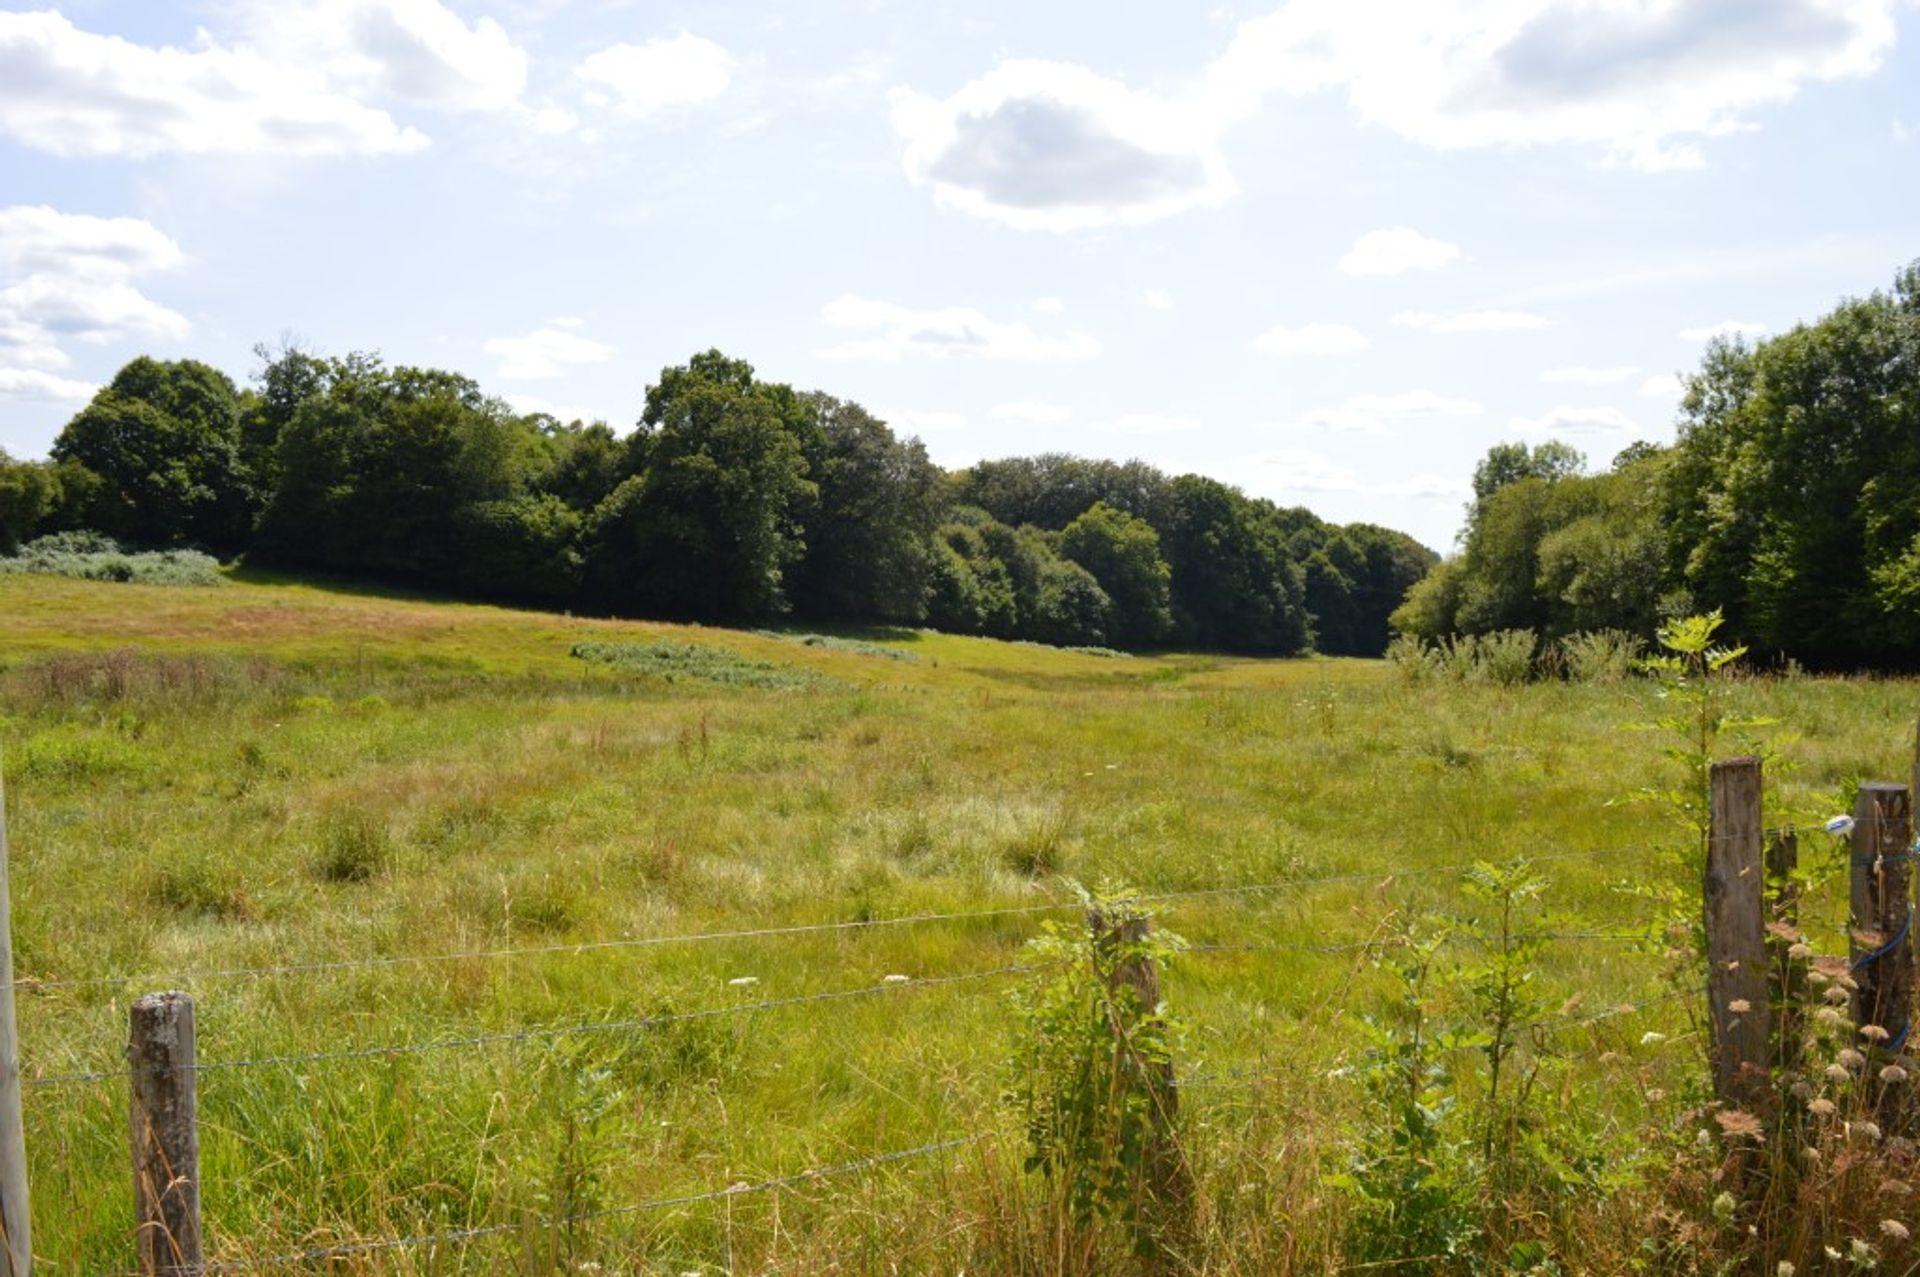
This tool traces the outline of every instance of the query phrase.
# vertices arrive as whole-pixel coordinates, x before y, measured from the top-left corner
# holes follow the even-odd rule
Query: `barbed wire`
[[[987,970],[934,977],[893,980],[856,988],[797,995],[729,1006],[606,1021],[595,1021],[331,1051],[287,1054],[201,1062],[179,1066],[182,1072],[208,1073],[250,1068],[284,1066],[408,1056],[443,1050],[524,1042],[601,1033],[644,1030],[671,1024],[785,1008],[806,1004],[845,1001],[885,993],[948,986],[1044,969],[1048,963],[1010,965]],[[23,1083],[32,1087],[76,1085],[126,1077],[125,1070],[100,1070],[24,1078]]]
[[[269,1268],[283,1268],[404,1249],[463,1243],[532,1230],[542,1230],[783,1190],[805,1184],[965,1147],[993,1137],[994,1131],[976,1131],[965,1135],[748,1184],[648,1200],[638,1203],[528,1221],[459,1228],[399,1237],[342,1243],[269,1256],[213,1262],[201,1269],[205,1273],[246,1272]],[[119,1272],[101,1277],[141,1277],[136,1272]]]
[[[980,910],[932,912],[893,917],[715,930],[547,945],[392,955],[179,971],[152,971],[73,978],[17,976],[14,987],[24,992],[143,983],[191,983],[215,979],[260,978],[467,961],[485,961],[766,938],[781,938],[1056,913],[1084,907],[1077,899]],[[1227,896],[1264,894],[1340,883],[1369,882],[1470,871],[1482,864],[1516,864],[1599,858],[1657,850],[1662,844],[1636,843],[1590,849],[1320,875],[1214,887],[1137,893],[1132,899],[1148,904]]]

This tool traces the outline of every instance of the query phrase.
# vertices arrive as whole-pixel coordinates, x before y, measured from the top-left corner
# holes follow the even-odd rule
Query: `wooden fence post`
[[[5,1255],[8,1277],[29,1277],[31,1270],[31,1227],[22,1107],[12,953],[4,778],[0,775],[0,1253]]]
[[[1863,783],[1857,794],[1851,838],[1850,910],[1850,950],[1857,987],[1853,1001],[1855,1023],[1867,1032],[1865,1046],[1897,1051],[1905,1044],[1910,1024],[1913,981],[1911,836],[1912,832],[1911,792],[1905,784]]]
[[[1809,960],[1793,956],[1792,949],[1801,939],[1798,923],[1797,836],[1791,828],[1773,832],[1766,848],[1766,867],[1771,906],[1768,944],[1770,951],[1770,997],[1774,1012],[1773,1045],[1774,1063],[1785,1073],[1796,1071],[1803,1059],[1805,1008],[1807,1004]]]
[[[1181,1228],[1193,1203],[1191,1176],[1173,1128],[1180,1108],[1174,1066],[1171,1060],[1150,1061],[1139,1059],[1123,1039],[1123,1058],[1147,1094],[1152,1129],[1143,1170],[1146,1189],[1162,1212],[1162,1222]],[[1161,993],[1158,965],[1149,957],[1136,954],[1111,963],[1102,960],[1113,990],[1130,990],[1147,1018],[1158,1021]],[[1097,951],[1105,957],[1122,946],[1139,945],[1151,935],[1151,918],[1136,915],[1111,918],[1097,907],[1088,911],[1088,922]]]
[[[134,1173],[137,1270],[145,1277],[198,1277],[203,1272],[196,1086],[194,1003],[184,992],[146,994],[133,1004],[129,1039],[131,1142]]]
[[[1746,1109],[1762,1106],[1768,1097],[1770,1057],[1767,963],[1762,856],[1762,767],[1759,758],[1741,757],[1710,765],[1710,825],[1703,888],[1709,969],[1707,988],[1715,1093],[1723,1103]]]

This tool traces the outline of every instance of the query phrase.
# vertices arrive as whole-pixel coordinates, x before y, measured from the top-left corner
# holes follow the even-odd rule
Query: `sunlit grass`
[[[1223,1271],[1315,1270],[1339,1224],[1322,1172],[1355,1098],[1335,1075],[1379,986],[1359,953],[1321,951],[1465,908],[1455,875],[1420,871],[1484,857],[1539,856],[1567,930],[1630,931],[1648,922],[1622,885],[1684,873],[1654,845],[1675,840],[1658,809],[1620,800],[1663,776],[1647,686],[1406,686],[1382,663],[1170,655],[1124,659],[924,633],[886,631],[808,645],[779,635],[533,614],[262,578],[203,590],[0,578],[0,742],[5,748],[23,1053],[28,1077],[116,1070],[131,997],[178,986],[198,997],[203,1061],[334,1052],[876,988],[871,995],[622,1032],[532,1038],[397,1056],[208,1071],[202,1079],[207,1226],[216,1255],[236,1259],[349,1240],[525,1224],[474,1244],[368,1253],[334,1271],[535,1272],[592,1262],[614,1271],[1040,1271],[1047,1239],[1022,1232],[1019,1136],[1003,1114],[1006,978],[930,988],[885,983],[1017,964],[1041,916],[256,976],[181,974],[370,957],[485,951],[1056,903],[1072,918],[1067,878],[1173,893],[1259,883],[1274,890],[1167,901],[1161,923],[1198,944],[1281,946],[1188,954],[1167,984],[1188,1029],[1189,1121]],[[113,1079],[29,1089],[37,1248],[55,1271],[120,1270],[131,1259],[124,1085]],[[1776,718],[1775,818],[1830,815],[1861,778],[1905,778],[1912,764],[1913,683],[1794,679],[1740,683],[1735,698]],[[1631,1125],[1658,1079],[1693,1069],[1685,1003],[1582,1029],[1582,1121]],[[549,1231],[532,1221],[751,1182],[979,1130],[1003,1138],[857,1175]],[[1598,939],[1553,946],[1545,974],[1573,1005],[1596,1009],[1665,992],[1659,958]],[[790,686],[736,686],[575,659],[578,643],[712,646],[797,675]],[[1835,944],[1841,902],[1831,886],[1808,901]],[[1665,1054],[1635,1045],[1654,1022],[1677,1035]],[[58,983],[142,972],[128,984]]]

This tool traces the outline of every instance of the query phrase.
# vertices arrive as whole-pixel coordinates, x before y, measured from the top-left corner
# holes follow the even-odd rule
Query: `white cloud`
[[[411,152],[427,145],[428,137],[342,91],[322,73],[299,62],[280,61],[251,48],[221,46],[203,33],[197,48],[149,47],[116,37],[79,30],[60,13],[50,12],[0,12],[0,130],[25,145],[63,156],[92,156],[260,152],[281,155]]]
[[[903,165],[911,182],[930,187],[939,203],[1021,229],[1064,230],[1145,223],[1226,200],[1235,188],[1218,144],[1217,129],[1200,104],[1139,91],[1078,64],[1011,59],[942,100],[899,87],[891,95],[893,126],[904,146]]]
[[[1897,118],[1892,121],[1892,137],[1896,145],[1904,145],[1915,136],[1915,128]]]
[[[1252,339],[1253,348],[1264,353],[1286,356],[1332,356],[1353,354],[1367,348],[1370,343],[1366,336],[1351,326],[1337,323],[1316,322],[1296,327],[1274,327]]]
[[[1734,337],[1739,338],[1758,337],[1768,332],[1768,326],[1762,323],[1736,320],[1727,320],[1711,325],[1684,329],[1677,335],[1683,340],[1691,342],[1705,342],[1718,337]]]
[[[1174,300],[1170,291],[1164,288],[1147,288],[1142,295],[1142,301],[1150,308],[1160,310],[1172,309],[1174,305]]]
[[[92,384],[59,376],[39,370],[0,367],[0,400],[23,400],[79,403],[91,399],[98,388]]]
[[[614,353],[612,347],[580,335],[578,319],[559,318],[542,327],[517,337],[497,337],[486,341],[482,349],[502,360],[495,374],[504,379],[548,379],[560,376],[565,366],[602,362]]]
[[[1878,68],[1895,41],[1892,0],[1600,0],[1411,0],[1390,6],[1335,0],[1291,0],[1273,12],[1241,24],[1228,51],[1207,70],[1208,89],[1226,112],[1250,112],[1265,95],[1342,91],[1361,120],[1439,149],[1567,143],[1596,146],[1610,157],[1648,171],[1696,165],[1703,161],[1700,142],[1753,127],[1754,109],[1790,100],[1806,84],[1865,76]]]
[[[885,414],[884,419],[896,431],[912,436],[959,432],[966,428],[965,416],[959,412],[942,410],[909,410]]]
[[[439,0],[253,0],[245,6],[244,28],[253,47],[283,65],[321,68],[330,84],[344,92],[400,100],[422,106],[459,111],[504,111],[518,108],[527,83],[528,58],[495,19],[482,17],[468,24]]]
[[[1152,413],[1128,413],[1096,423],[1094,429],[1104,432],[1139,436],[1148,435],[1191,432],[1200,429],[1201,421],[1192,417]]]
[[[1466,418],[1483,414],[1484,406],[1471,400],[1445,396],[1425,388],[1390,395],[1366,394],[1352,397],[1339,404],[1310,410],[1300,418],[1300,424],[1340,432],[1385,433],[1389,424],[1427,418]]]
[[[1065,302],[1056,297],[1038,297],[1033,303],[1033,309],[1037,312],[1045,314],[1056,314],[1063,313],[1066,308]]]
[[[1601,368],[1576,366],[1547,369],[1542,371],[1539,378],[1543,383],[1558,384],[1600,385],[1615,384],[1628,380],[1639,370],[1633,366],[1621,366]]]
[[[1454,502],[1471,494],[1471,485],[1466,480],[1450,476],[1418,475],[1389,480],[1363,480],[1354,470],[1318,452],[1299,448],[1276,448],[1248,457],[1234,472],[1246,475],[1248,486],[1257,491],[1288,495],[1327,493],[1352,493]]]
[[[0,208],[0,363],[16,369],[60,369],[71,363],[62,343],[70,339],[96,345],[136,337],[180,339],[191,330],[187,317],[145,296],[132,283],[137,276],[178,265],[184,257],[177,243],[149,223],[134,218],[65,213],[46,206],[20,205]]]
[[[1404,226],[1370,232],[1360,237],[1338,263],[1339,269],[1346,274],[1360,276],[1390,276],[1411,272],[1437,269],[1462,258],[1463,254],[1458,245],[1430,237]]]
[[[1273,96],[1341,92],[1360,120],[1437,149],[1568,144],[1597,148],[1607,159],[1650,171],[1700,165],[1705,141],[1754,128],[1757,109],[1787,102],[1807,85],[1866,76],[1880,67],[1895,40],[1894,0],[1307,0],[1287,0],[1272,12],[1240,23],[1225,52],[1186,83],[1147,93],[1081,65],[1035,60],[1006,60],[943,100],[901,87],[892,93],[894,127],[904,146],[904,171],[946,205],[1024,229],[1062,230],[1146,222],[1225,201],[1236,188],[1221,151],[1222,134]]]
[[[588,87],[589,101],[635,118],[649,117],[674,108],[709,102],[722,96],[731,84],[735,60],[720,44],[684,31],[677,36],[658,38],[637,44],[617,43],[591,54],[577,65],[573,74]]]
[[[1097,340],[1082,332],[1047,337],[1020,321],[995,321],[969,306],[920,310],[848,294],[830,301],[822,308],[822,319],[834,327],[871,330],[873,335],[821,351],[823,357],[894,359],[910,354],[1035,362],[1092,358],[1100,352]]]
[[[1541,435],[1576,434],[1603,434],[1635,431],[1639,426],[1617,409],[1606,406],[1575,407],[1562,405],[1554,408],[1538,418],[1513,417],[1509,427],[1526,434]]]
[[[1680,377],[1674,374],[1666,374],[1647,378],[1642,382],[1638,393],[1644,397],[1658,399],[1678,399],[1683,392],[1684,387]]]
[[[989,410],[989,416],[997,420],[1009,420],[1036,424],[1055,423],[1070,419],[1074,412],[1067,406],[1041,401],[1015,401],[993,405]]]
[[[1552,321],[1538,314],[1524,311],[1488,309],[1445,314],[1428,311],[1403,311],[1392,316],[1391,321],[1395,326],[1410,327],[1438,333],[1452,334],[1535,330],[1550,326]]]

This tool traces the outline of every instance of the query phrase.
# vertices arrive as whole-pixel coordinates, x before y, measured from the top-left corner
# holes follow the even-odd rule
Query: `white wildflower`
[[[1908,1228],[1901,1222],[1891,1219],[1887,1219],[1880,1222],[1880,1229],[1883,1234],[1894,1240],[1903,1242],[1909,1239],[1910,1233]]]

